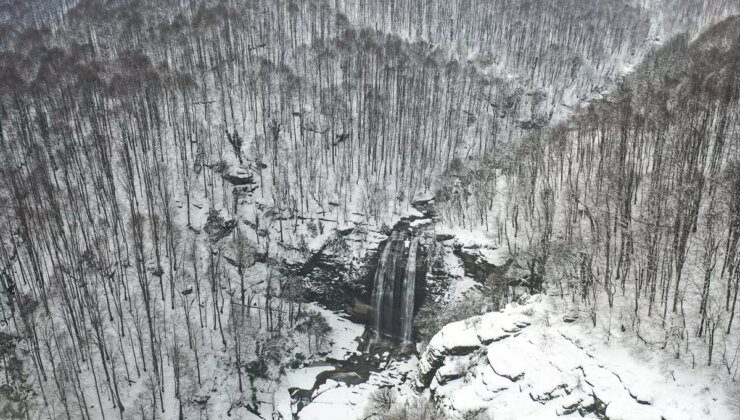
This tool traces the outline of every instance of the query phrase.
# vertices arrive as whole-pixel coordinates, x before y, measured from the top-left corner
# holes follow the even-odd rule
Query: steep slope
[[[167,418],[230,414],[241,417],[268,416],[277,411],[278,385],[293,368],[348,352],[358,328],[309,303],[325,291],[353,289],[365,268],[361,262],[374,252],[418,192],[438,190],[445,220],[451,225],[496,225],[501,238],[523,226],[529,239],[550,250],[548,219],[537,199],[550,197],[542,182],[558,176],[533,139],[549,138],[548,123],[564,119],[568,107],[605,94],[624,70],[649,51],[656,36],[684,29],[694,32],[737,9],[734,1],[596,2],[583,9],[580,2],[540,3],[496,1],[485,9],[476,2],[155,1],[56,1],[39,10],[17,1],[2,1],[0,36],[0,268],[1,299],[2,415],[41,418]],[[672,130],[657,132],[684,139],[664,146],[676,150],[690,149],[689,134],[710,120],[712,135],[733,124],[733,96],[722,107],[685,109],[684,115],[701,115]],[[519,265],[530,268],[528,288],[558,281],[543,268],[556,259],[512,239]],[[493,161],[507,168],[514,205],[497,214],[489,212],[499,174],[481,169],[471,174],[465,167]],[[595,150],[571,146],[586,171],[572,179],[580,185],[611,178],[595,167],[620,167],[594,158]],[[688,89],[663,103],[650,102],[651,127],[680,117],[656,112],[693,94],[710,102],[710,91]],[[336,270],[325,276],[308,276],[314,256],[325,251]],[[592,259],[572,260],[573,255],[598,257],[606,241],[569,254],[566,267],[588,266]],[[584,278],[583,308],[594,308],[595,274]],[[674,329],[681,317],[668,320],[669,344],[680,349],[686,335]],[[674,207],[688,210],[674,221],[684,233],[693,207],[681,201]],[[657,258],[650,257],[629,273],[654,273]],[[629,193],[620,187],[605,194],[624,204]],[[720,324],[711,304],[706,313],[713,334]],[[679,42],[666,67],[691,48]],[[713,58],[731,57],[724,37]],[[669,95],[676,82],[668,76],[658,92]],[[662,248],[683,241],[669,235],[658,238]],[[727,62],[712,77],[736,74]],[[699,182],[687,168],[685,190]],[[439,183],[442,173],[454,178],[454,188]],[[603,233],[609,232],[610,216],[598,220]],[[724,108],[729,120],[713,117]],[[608,125],[592,125],[589,136]],[[675,168],[685,162],[671,154]],[[588,213],[576,205],[571,215]],[[316,288],[315,279],[332,280]],[[517,149],[514,163],[506,152]],[[571,291],[579,286],[569,277]]]

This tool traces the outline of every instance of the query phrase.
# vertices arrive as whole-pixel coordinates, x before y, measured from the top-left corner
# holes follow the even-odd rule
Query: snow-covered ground
[[[330,340],[331,348],[326,357],[337,360],[346,360],[351,354],[356,354],[359,344],[358,340],[364,331],[364,326],[352,322],[338,314],[322,308],[315,307],[326,319],[332,328],[332,332]],[[285,420],[292,418],[293,409],[289,389],[296,388],[310,390],[314,385],[317,375],[323,372],[334,370],[333,366],[326,364],[317,366],[299,368],[287,372],[282,379],[279,387],[275,393],[274,401],[276,406],[273,412],[279,412]]]
[[[410,396],[409,381],[406,379],[413,375],[413,370],[419,361],[414,357],[407,360],[389,360],[383,370],[371,374],[367,382],[352,386],[340,382],[329,380],[316,391],[311,403],[299,412],[298,418],[302,420],[353,419],[365,418],[372,413],[367,413],[370,397],[373,393],[382,388],[391,388]]]
[[[322,419],[333,418],[352,419],[367,418],[369,396],[382,387],[391,387],[397,395],[397,403],[417,397],[434,399],[451,418],[483,411],[498,419],[600,418],[623,419],[734,419],[723,385],[708,371],[691,371],[659,354],[653,354],[625,337],[600,335],[588,325],[589,320],[574,320],[564,315],[561,301],[552,297],[537,295],[509,305],[504,311],[490,313],[447,325],[432,340],[420,358],[390,363],[385,370],[373,374],[367,383],[351,386],[331,381],[319,388],[312,402],[300,412],[300,419]]]

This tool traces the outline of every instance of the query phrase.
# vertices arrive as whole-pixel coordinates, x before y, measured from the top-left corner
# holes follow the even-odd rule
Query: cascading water
[[[372,296],[372,303],[374,311],[374,323],[376,338],[389,337],[399,341],[404,344],[409,343],[411,339],[414,304],[414,296],[416,269],[416,259],[418,244],[418,238],[410,238],[406,232],[394,230],[382,251],[374,279],[374,284]]]
[[[385,286],[387,274],[388,261],[393,243],[398,240],[399,233],[394,231],[382,252],[375,275],[373,288],[372,303],[374,310],[374,315],[376,338],[379,338],[381,334],[382,314],[382,305],[385,299]],[[393,258],[391,265],[395,266],[395,258]],[[391,271],[395,271],[394,267]]]

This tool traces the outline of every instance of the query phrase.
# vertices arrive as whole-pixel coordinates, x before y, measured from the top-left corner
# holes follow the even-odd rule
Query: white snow
[[[311,304],[309,309],[317,311],[323,315],[332,329],[330,341],[331,348],[326,357],[338,360],[344,360],[353,354],[358,353],[358,340],[364,331],[364,326],[352,322],[335,312],[322,308],[317,305]],[[273,402],[275,411],[279,412],[285,419],[291,419],[293,410],[289,389],[294,388],[309,390],[313,388],[317,376],[323,372],[333,370],[335,366],[325,365],[306,367],[288,371],[281,379],[278,389],[274,392]],[[321,394],[330,388],[344,385],[329,379],[314,393]]]
[[[489,263],[495,266],[499,267],[505,265],[511,256],[505,248],[501,247],[494,249],[483,248],[479,250],[480,255]]]
[[[482,230],[477,229],[471,230],[447,226],[445,225],[439,225],[434,228],[437,235],[444,234],[453,235],[455,244],[467,248],[476,248],[495,247],[497,244],[493,236]]]
[[[424,214],[421,212],[412,207],[409,208],[403,211],[402,216],[403,217],[419,218],[423,218]]]
[[[411,374],[418,361],[414,356],[408,360],[391,360],[387,368],[379,372],[372,372],[367,382],[351,386],[342,384],[325,388],[312,402],[302,409],[297,415],[300,420],[361,419],[367,417],[366,411],[368,404],[368,399],[371,394],[382,387],[391,387],[396,390],[401,398],[412,395],[410,389],[404,385],[401,379]]]
[[[329,310],[320,307],[316,305],[311,305],[313,309],[321,313],[326,319],[332,329],[331,340],[332,344],[331,349],[327,357],[337,360],[346,360],[350,355],[358,352],[359,337],[364,333],[364,325],[357,324],[352,322],[341,315]]]
[[[304,389],[310,389],[313,387],[316,380],[316,376],[323,372],[333,370],[335,367],[328,365],[318,366],[301,368],[291,371],[287,374],[285,376],[282,383],[286,388],[290,388],[294,387]]]
[[[417,386],[427,387],[423,378],[434,370],[435,374],[428,385],[438,402],[452,414],[462,414],[469,410],[484,408],[498,419],[543,419],[569,414],[576,419],[581,417],[576,408],[587,414],[588,406],[598,399],[605,407],[605,415],[612,419],[716,419],[733,419],[726,403],[724,390],[709,377],[704,377],[696,371],[684,375],[675,367],[669,371],[655,360],[643,357],[613,337],[611,342],[606,342],[584,325],[556,321],[552,315],[559,311],[554,298],[536,296],[529,299],[525,305],[510,304],[504,312],[487,314],[447,325],[432,339],[417,368]],[[462,378],[443,383],[439,380],[451,376],[462,365],[469,367]],[[435,367],[439,360],[444,364],[435,371]]]

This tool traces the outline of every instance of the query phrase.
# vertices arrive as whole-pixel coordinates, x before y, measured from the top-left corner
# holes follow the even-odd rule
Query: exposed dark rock
[[[519,121],[518,124],[521,129],[526,130],[536,130],[541,129],[547,125],[549,121],[546,117],[539,117],[529,120]]]
[[[195,396],[192,401],[197,405],[203,407],[205,407],[210,399],[210,395],[198,395],[200,396]]]
[[[226,170],[228,166],[226,162],[224,161],[219,161],[213,164],[209,164],[203,165],[209,168],[216,173],[222,173]]]
[[[578,313],[574,311],[569,312],[564,315],[563,316],[563,321],[567,323],[572,323],[576,321],[579,317]]]
[[[87,249],[82,253],[81,258],[81,260],[84,262],[90,262],[94,260],[94,256],[93,252],[88,249]]]
[[[606,404],[593,393],[592,395],[593,401],[590,401],[585,407],[582,402],[578,410],[581,416],[585,416],[589,413],[594,414],[598,418],[605,419],[609,419],[606,416],[606,412],[607,404]]]
[[[212,210],[209,214],[203,229],[209,236],[211,241],[215,243],[229,235],[233,231],[237,224],[237,220],[230,220],[226,221],[220,214],[218,211]]]
[[[466,366],[461,365],[459,366],[445,366],[445,369],[439,369],[435,376],[438,384],[443,385],[449,382],[460,378],[464,376],[466,372]]]
[[[632,392],[632,390],[627,389],[628,392],[631,397],[638,403],[642,405],[651,405],[651,402],[640,398],[640,397]]]
[[[248,404],[244,406],[247,410],[248,411],[253,414],[260,418],[262,418],[262,417],[258,409],[259,408],[257,408],[250,404]]]
[[[435,202],[433,198],[428,199],[418,200],[412,202],[412,207],[423,214],[423,217],[416,217],[417,219],[422,218],[435,218],[436,216]]]
[[[580,408],[581,402],[584,400],[580,399],[578,401],[570,404],[566,404],[562,405],[562,409],[558,411],[559,416],[560,415],[567,415],[572,414],[578,411],[581,407]]]
[[[532,400],[543,404],[556,398],[560,396],[564,393],[569,393],[568,386],[565,384],[560,384],[551,390],[537,395],[530,393],[528,394]]]
[[[479,340],[480,338],[482,344],[487,345],[491,344],[491,343],[500,341],[511,336],[507,333],[503,333],[492,337],[481,337],[479,334]]]
[[[367,380],[363,378],[356,372],[339,372],[330,376],[329,379],[335,380],[335,381],[344,383],[348,385],[356,385],[362,383]]]
[[[487,290],[487,294],[494,298],[493,301],[497,302],[499,298],[505,295],[507,283],[506,278],[506,273],[512,261],[511,259],[503,265],[499,266],[493,264],[481,254],[480,248],[468,248],[457,245],[453,247],[453,254],[459,258],[461,262],[466,276],[470,277],[483,286]]]
[[[338,360],[330,358],[326,358],[325,362],[330,363],[335,369],[322,372],[318,374],[311,389],[290,388],[291,401],[295,408],[294,415],[301,410],[312,401],[315,392],[330,379],[351,386],[366,382],[369,379],[371,372],[377,371],[387,364],[387,357],[383,357],[377,352],[370,353],[357,353],[348,357],[346,360]]]
[[[346,241],[342,235],[327,241],[303,263],[288,264],[288,273],[303,278],[304,282],[304,299],[316,302],[329,309],[340,311],[353,307],[356,295],[355,286],[351,272],[352,263],[350,254],[343,244]]]
[[[342,236],[347,236],[352,233],[355,229],[354,227],[346,227],[348,228],[337,229],[337,233]]]
[[[490,263],[481,257],[477,249],[467,248],[459,246],[455,246],[452,253],[462,261],[465,274],[477,281],[483,283],[489,275],[501,271],[498,267]]]
[[[418,199],[413,201],[412,204],[413,207],[421,206],[425,206],[433,202],[434,198],[432,197],[428,197],[430,198]]]
[[[291,388],[288,390],[291,397],[292,404],[296,406],[297,411],[299,411],[312,401],[312,389]]]
[[[250,195],[259,188],[257,187],[259,186],[248,184],[250,185],[238,186],[234,187],[232,191],[232,192],[235,196]]]

